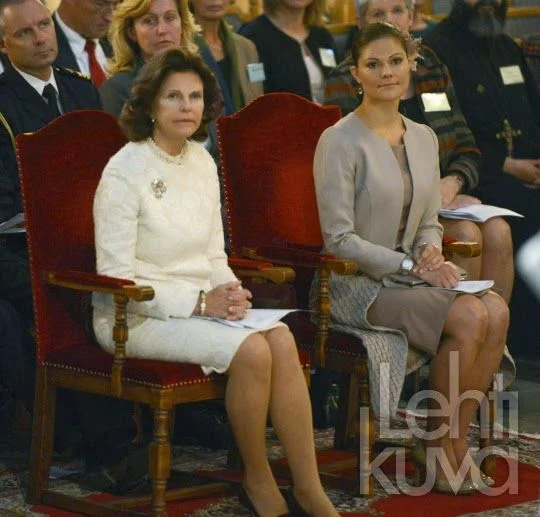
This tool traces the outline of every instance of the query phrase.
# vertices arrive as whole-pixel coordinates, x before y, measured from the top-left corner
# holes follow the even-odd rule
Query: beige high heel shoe
[[[450,495],[469,495],[479,491],[481,487],[477,483],[471,479],[463,480],[458,490],[456,492],[451,483],[445,479],[439,479],[435,478],[434,465],[427,465],[427,456],[424,442],[422,440],[418,440],[412,450],[411,454],[411,458],[417,467],[418,467],[431,477],[435,479],[433,490],[439,493]],[[481,473],[481,475],[489,479],[492,485],[494,483],[493,479]],[[484,481],[482,476],[482,481],[489,486],[487,481]]]

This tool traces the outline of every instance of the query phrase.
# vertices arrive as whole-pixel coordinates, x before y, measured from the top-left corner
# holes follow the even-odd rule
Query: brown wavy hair
[[[176,47],[154,55],[142,68],[135,80],[131,93],[122,110],[119,121],[122,128],[128,140],[135,142],[144,140],[152,136],[153,130],[153,124],[151,113],[157,96],[164,82],[171,74],[179,72],[193,72],[199,76],[203,84],[203,91],[204,107],[201,125],[191,138],[202,141],[207,135],[206,125],[215,119],[220,110],[220,98],[219,89],[215,77],[199,55],[182,48]]]
[[[353,40],[351,50],[353,61],[356,66],[363,49],[372,42],[385,38],[393,38],[402,46],[408,57],[412,52],[407,40],[401,32],[394,26],[385,22],[375,22],[364,27],[358,31]]]

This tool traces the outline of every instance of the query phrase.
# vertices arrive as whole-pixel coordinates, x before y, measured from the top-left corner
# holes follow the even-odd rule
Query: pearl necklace
[[[184,157],[186,152],[187,144],[187,139],[184,144],[179,154],[173,156],[168,153],[159,147],[153,139],[154,138],[149,138],[148,141],[150,148],[155,156],[167,163],[172,164],[179,165],[183,163]]]

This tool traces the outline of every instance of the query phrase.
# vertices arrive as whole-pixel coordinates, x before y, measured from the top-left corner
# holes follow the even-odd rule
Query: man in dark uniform
[[[426,42],[446,64],[450,71],[462,110],[483,156],[483,163],[480,173],[479,196],[485,203],[509,208],[525,215],[525,219],[507,218],[511,226],[515,250],[540,227],[540,94],[519,46],[503,30],[508,7],[506,0],[455,0],[450,14],[426,38]],[[511,322],[509,344],[514,353],[535,357],[540,356],[540,306],[518,274],[511,302]]]
[[[65,112],[83,109],[101,109],[100,96],[90,79],[79,72],[53,67],[58,51],[53,21],[47,8],[38,0],[0,0],[0,51],[9,57],[10,64],[0,78],[0,223],[22,212],[21,194],[14,148],[14,137],[18,134],[38,130]],[[17,309],[26,330],[32,326],[32,299],[26,245],[24,233],[0,235],[0,297],[8,301]],[[23,347],[31,348],[11,357],[24,357],[28,364],[22,365],[11,364],[10,368],[25,372],[20,376],[9,376],[3,371],[2,382],[11,379],[14,385],[10,387],[18,398],[31,410],[35,371],[33,365],[33,343],[29,340],[23,340]],[[109,404],[90,399],[84,403],[84,411],[77,417],[83,420],[82,428],[95,441],[95,434],[102,431],[95,428],[90,431],[84,427],[93,417],[97,426],[103,425],[96,417],[96,409],[102,404],[104,420],[114,428],[116,424],[107,418],[115,412],[104,413]],[[70,429],[70,424],[81,423],[73,419],[73,412],[60,402],[56,436],[59,441],[69,442],[75,438]],[[62,142],[58,142],[59,152],[62,152]],[[17,347],[16,343],[3,345]],[[80,399],[76,405],[81,410]]]
[[[107,61],[112,55],[112,48],[106,38],[112,18],[112,14],[120,0],[62,0],[53,16],[58,44],[58,55],[55,62],[55,66],[76,70],[91,76],[94,83],[98,89],[104,80]]]

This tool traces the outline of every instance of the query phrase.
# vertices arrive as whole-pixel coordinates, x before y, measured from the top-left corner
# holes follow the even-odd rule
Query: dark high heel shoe
[[[260,517],[257,511],[245,489],[243,485],[240,485],[237,492],[238,502],[243,506],[249,511],[256,517]],[[279,517],[291,517],[292,513],[286,513],[276,516]]]
[[[311,517],[311,515],[303,509],[299,502],[294,494],[292,487],[286,489],[280,490],[284,498],[291,513],[290,515],[297,517]]]

